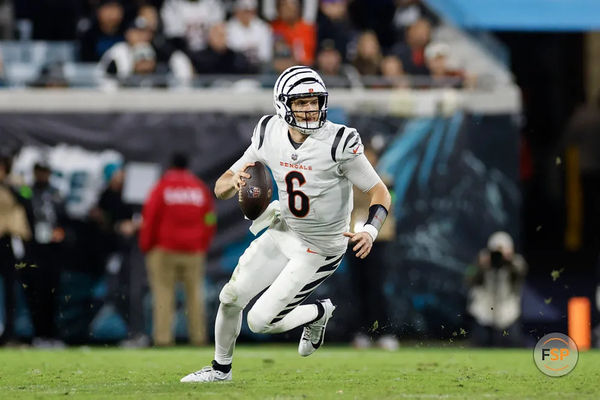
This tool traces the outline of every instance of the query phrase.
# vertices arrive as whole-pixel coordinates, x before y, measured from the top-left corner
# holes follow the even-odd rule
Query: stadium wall
[[[356,127],[366,143],[374,141],[384,145],[378,169],[388,179],[395,193],[394,213],[397,219],[397,238],[386,257],[384,294],[390,307],[390,320],[377,323],[401,335],[437,338],[444,337],[464,325],[465,290],[462,273],[492,232],[503,229],[518,237],[520,197],[518,185],[518,139],[520,100],[517,88],[506,87],[489,92],[472,92],[449,90],[405,91],[374,90],[368,91],[331,91],[329,119]],[[144,163],[157,166],[165,165],[172,152],[184,150],[191,156],[191,168],[211,185],[241,155],[260,116],[273,111],[271,91],[212,90],[173,92],[133,90],[106,93],[84,90],[44,91],[9,91],[0,93],[0,139],[3,145],[33,148],[55,148],[66,145],[77,146],[103,160],[109,148],[129,163]],[[124,334],[123,325],[106,305],[107,280],[101,266],[92,267],[92,254],[73,252],[60,296],[62,312],[61,333],[69,341],[115,340]],[[217,304],[217,294],[233,269],[237,259],[252,238],[235,201],[218,201],[218,234],[209,255],[208,277],[205,284],[209,309],[209,325],[213,322]],[[349,275],[344,263],[338,272],[317,289],[313,296],[332,296],[340,306],[328,335],[339,340],[348,338],[354,302]],[[85,187],[97,191],[102,185],[86,183],[85,177],[97,176],[100,172],[84,174],[69,165],[64,157],[55,157],[50,159],[56,178],[63,180],[63,190],[71,202],[81,201],[82,196],[72,196],[73,191]],[[133,302],[142,310],[134,323],[149,329],[149,297],[138,277],[143,275],[143,261],[138,251],[132,251],[130,264],[139,276],[133,277]],[[17,159],[16,168],[26,173],[34,159]],[[182,309],[178,316],[178,336],[185,336]],[[86,209],[72,203],[73,216],[81,218]],[[261,339],[244,325],[243,338]],[[296,332],[279,337],[297,339]],[[28,333],[24,322],[21,332]]]

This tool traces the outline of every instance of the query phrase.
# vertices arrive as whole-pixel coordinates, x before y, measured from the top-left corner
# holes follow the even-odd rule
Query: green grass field
[[[445,399],[600,399],[600,351],[580,353],[579,363],[573,372],[561,379],[543,376],[534,365],[531,350],[480,350],[454,347],[450,348],[406,347],[394,352],[375,350],[358,351],[347,347],[327,346],[308,358],[298,357],[294,346],[238,346],[234,363],[234,382],[211,384],[180,384],[179,378],[207,364],[212,358],[212,349],[183,347],[167,349],[124,350],[116,348],[77,348],[61,351],[47,351],[28,349],[0,349],[0,399],[65,397],[108,399],[181,399],[185,398],[224,399]]]

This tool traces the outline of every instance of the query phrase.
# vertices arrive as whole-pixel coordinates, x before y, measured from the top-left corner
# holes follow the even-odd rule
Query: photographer
[[[522,256],[514,253],[514,246],[512,238],[506,232],[496,232],[490,236],[487,247],[479,252],[476,264],[467,269],[466,280],[469,288],[467,311],[474,318],[471,335],[474,344],[478,346],[518,346],[522,345],[521,333],[518,321],[521,314],[521,296],[522,286],[527,270],[527,264]]]

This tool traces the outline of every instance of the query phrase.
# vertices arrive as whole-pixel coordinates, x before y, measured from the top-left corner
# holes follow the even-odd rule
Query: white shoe
[[[324,300],[318,300],[323,306],[325,311],[323,316],[318,320],[306,325],[303,330],[298,349],[299,354],[304,357],[311,355],[315,351],[322,345],[324,341],[325,331],[327,323],[332,316],[333,312],[336,308],[328,298]]]
[[[228,381],[232,381],[232,371],[227,372],[227,373],[216,370],[211,366],[206,366],[200,370],[189,374],[181,379],[180,382],[185,383],[202,383],[209,382]]]

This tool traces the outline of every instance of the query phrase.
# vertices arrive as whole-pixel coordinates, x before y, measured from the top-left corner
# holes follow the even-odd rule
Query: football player
[[[320,76],[309,67],[295,66],[287,69],[278,78],[274,87],[274,103],[276,115],[263,116],[256,125],[250,145],[242,157],[216,181],[215,194],[220,199],[232,198],[251,176],[244,170],[258,160],[270,168],[276,181],[280,200],[272,203],[259,219],[267,217],[265,233],[253,241],[240,258],[230,280],[219,294],[220,303],[215,325],[215,357],[211,365],[183,377],[180,382],[207,382],[232,380],[233,349],[241,327],[243,310],[252,298],[266,289],[246,315],[249,328],[255,333],[280,333],[304,325],[298,349],[301,356],[309,356],[322,345],[327,324],[335,308],[329,298],[310,304],[300,305],[340,264],[350,239],[357,257],[366,258],[391,205],[389,192],[363,153],[363,146],[357,130],[327,121],[328,92]],[[348,232],[352,207],[352,184],[370,195],[369,218],[357,233]]]

